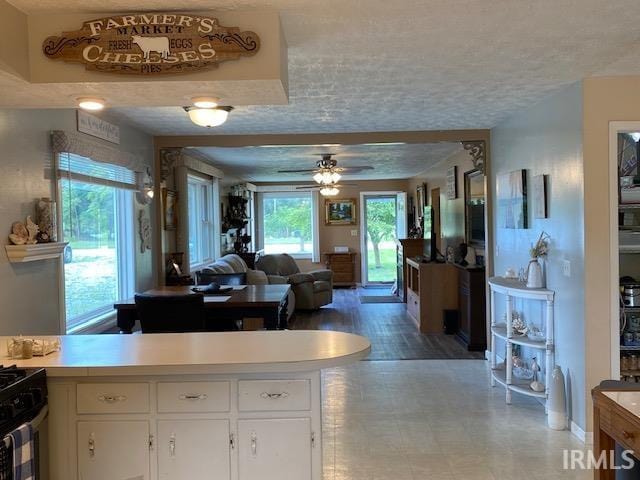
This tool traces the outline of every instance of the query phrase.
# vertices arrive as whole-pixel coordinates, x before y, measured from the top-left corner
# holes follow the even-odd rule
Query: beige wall
[[[53,161],[50,142],[50,132],[55,129],[72,131],[76,129],[76,110],[18,110],[0,109],[0,150],[2,154],[0,165],[0,245],[5,245],[13,222],[34,214],[34,201],[41,197],[53,197],[54,193],[50,170]],[[8,262],[4,249],[0,246],[0,335],[27,334],[58,334],[60,324],[60,276],[59,261],[48,260],[18,264]],[[135,228],[136,266],[136,290],[145,290],[153,286],[152,255],[150,250],[141,255],[137,223],[137,215],[140,208],[152,208],[136,206]],[[140,132],[121,125],[121,148],[141,155],[151,164],[153,151],[151,137]]]
[[[588,412],[591,412],[591,389],[602,380],[611,378],[611,335],[610,290],[612,283],[618,283],[618,278],[611,278],[610,269],[610,262],[618,259],[610,259],[609,162],[609,121],[640,121],[640,77],[617,77],[615,78],[592,78],[584,80],[584,177],[585,199],[585,284],[586,360],[586,394],[588,401]],[[591,413],[587,418],[587,426],[591,431],[592,423]]]
[[[448,245],[456,247],[465,240],[465,213],[464,190],[464,173],[475,169],[468,151],[463,150],[440,162],[424,173],[408,180],[409,195],[413,197],[415,206],[416,198],[416,188],[423,183],[427,183],[427,201],[431,205],[431,189],[440,188],[441,240],[441,251],[443,255]],[[458,195],[455,200],[447,200],[446,183],[446,171],[453,166],[457,166],[457,181]]]

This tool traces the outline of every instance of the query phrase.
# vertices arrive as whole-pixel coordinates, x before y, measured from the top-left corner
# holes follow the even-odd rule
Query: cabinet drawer
[[[345,263],[350,265],[353,263],[351,255],[333,255],[330,262],[332,266],[338,264],[345,264]]]
[[[613,410],[611,412],[609,428],[614,435],[617,442],[621,444],[624,448],[632,450],[636,452],[640,452],[640,429],[636,428],[633,423],[626,419],[617,411]]]
[[[223,381],[218,382],[162,382],[157,384],[158,404],[158,413],[227,412],[230,408],[230,389],[229,382]]]
[[[336,283],[352,283],[353,281],[353,277],[352,273],[334,273],[333,278],[333,282]]]
[[[239,411],[274,411],[297,410],[310,410],[310,381],[306,380],[255,380],[239,381],[238,387],[239,405]]]
[[[353,270],[353,265],[350,263],[339,263],[337,264],[332,264],[331,266],[331,270],[335,273],[351,273]]]
[[[149,413],[149,384],[145,383],[106,383],[102,384],[77,384],[77,414],[109,414],[132,413]]]

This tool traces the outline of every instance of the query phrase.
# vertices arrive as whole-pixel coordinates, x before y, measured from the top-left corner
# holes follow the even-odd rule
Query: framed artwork
[[[532,186],[533,208],[534,218],[543,219],[548,217],[547,200],[547,175],[537,175],[532,177]]]
[[[452,200],[456,199],[458,195],[457,188],[457,166],[454,166],[447,169],[446,180],[446,189],[447,199]]]
[[[325,225],[354,225],[357,223],[356,214],[357,211],[356,206],[356,199],[327,199],[325,202]]]
[[[422,184],[417,186],[416,191],[416,203],[417,217],[422,217],[423,215],[424,208],[427,204],[427,183]]]
[[[498,228],[517,229],[524,229],[528,228],[526,169],[515,171],[498,175],[497,182]]]
[[[163,192],[163,206],[164,228],[166,230],[175,230],[177,227],[178,218],[177,217],[177,192],[163,187],[162,194]]]

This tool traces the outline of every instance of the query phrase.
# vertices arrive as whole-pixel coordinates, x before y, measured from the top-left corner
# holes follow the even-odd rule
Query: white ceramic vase
[[[551,384],[549,387],[548,412],[547,420],[549,428],[556,430],[564,430],[567,426],[568,419],[566,409],[566,401],[564,375],[560,367],[556,365],[553,370],[551,377]]]
[[[537,258],[535,258],[530,260],[528,267],[527,278],[527,288],[543,288],[544,286],[542,268]]]

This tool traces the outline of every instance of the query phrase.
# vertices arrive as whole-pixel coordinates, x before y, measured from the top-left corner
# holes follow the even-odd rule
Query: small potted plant
[[[538,259],[546,256],[549,250],[549,243],[550,237],[544,230],[540,235],[536,243],[531,247],[530,252],[531,259],[528,266],[527,275],[527,288],[544,288],[544,280],[541,266]]]

